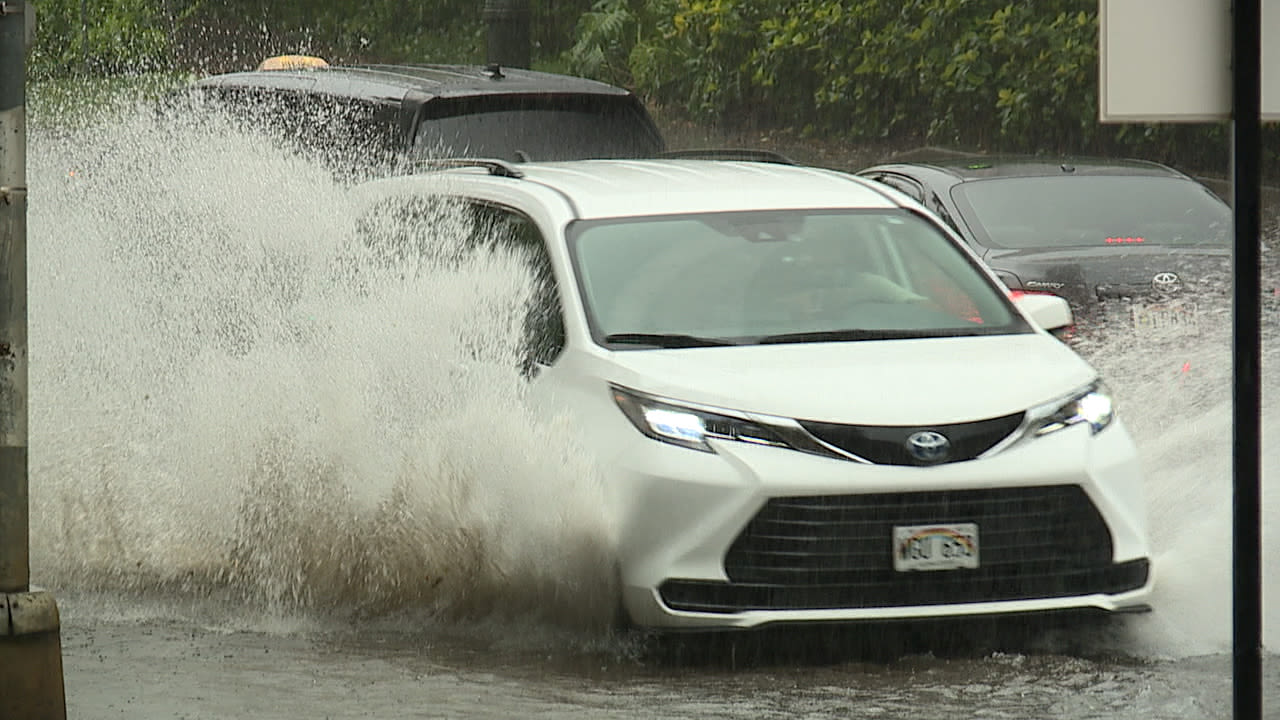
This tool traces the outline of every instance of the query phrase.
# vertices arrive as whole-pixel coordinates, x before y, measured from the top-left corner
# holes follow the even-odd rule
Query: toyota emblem
[[[1160,272],[1153,277],[1152,286],[1155,291],[1166,293],[1171,293],[1179,291],[1182,286],[1180,278],[1176,273],[1170,272]]]
[[[926,430],[913,433],[907,439],[907,446],[911,455],[918,460],[924,462],[938,462],[946,458],[949,453],[950,443],[947,437],[936,431]]]

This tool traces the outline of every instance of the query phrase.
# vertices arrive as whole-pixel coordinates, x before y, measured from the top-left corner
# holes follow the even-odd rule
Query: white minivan
[[[747,627],[776,622],[883,620],[1082,609],[1146,611],[1153,582],[1138,454],[1095,370],[1048,331],[1072,322],[1065,300],[1040,294],[1013,297],[952,232],[915,201],[887,187],[843,173],[774,163],[695,160],[600,160],[513,164],[490,160],[454,160],[417,174],[372,181],[354,191],[370,214],[440,202],[457,203],[485,242],[513,248],[526,256],[538,287],[523,324],[532,396],[574,415],[605,474],[608,511],[617,521],[621,606],[639,626],[688,629]]]

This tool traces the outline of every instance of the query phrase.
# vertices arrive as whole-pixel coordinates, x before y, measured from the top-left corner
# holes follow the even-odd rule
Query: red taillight
[[[1110,244],[1139,244],[1145,242],[1144,237],[1105,237],[1105,243]]]

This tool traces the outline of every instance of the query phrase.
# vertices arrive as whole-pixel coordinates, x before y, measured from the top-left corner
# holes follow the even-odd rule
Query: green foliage
[[[762,108],[770,108],[767,120],[854,138],[875,138],[904,133],[950,142],[984,142],[996,135],[1034,136],[1050,141],[1091,124],[1097,105],[1084,97],[1096,71],[1096,3],[1092,0],[1039,0],[1035,3],[1011,3],[1006,0],[751,0],[658,0],[650,5],[670,4],[670,11],[636,48],[634,72],[640,87],[660,102],[680,104],[696,119],[730,121],[738,117],[758,119]]]
[[[484,0],[367,0],[356,4],[331,0],[34,0],[38,15],[37,44],[30,61],[31,76],[40,80],[86,74],[99,76],[161,71],[219,72],[253,67],[266,56],[290,53],[316,54],[337,62],[479,63],[485,56]],[[592,0],[530,0],[534,63],[557,62],[573,42],[574,28]]]
[[[660,112],[719,126],[786,130],[803,136],[906,144],[924,142],[990,150],[1135,154],[1199,167],[1224,166],[1226,139],[1224,126],[1105,126],[1098,123],[1098,0],[572,0],[530,0],[535,67],[589,76],[636,89]],[[210,73],[254,67],[265,56],[296,52],[318,54],[337,62],[481,62],[485,54],[484,0],[367,0],[359,4],[319,0],[32,0],[38,11],[37,44],[28,66],[34,79],[168,72]],[[1269,128],[1264,170],[1276,165],[1275,128]]]
[[[614,69],[601,70],[600,57],[628,56],[633,86],[659,108],[677,109],[694,121],[734,128],[782,129],[813,137],[951,145],[997,151],[1132,154],[1205,168],[1220,166],[1226,150],[1223,126],[1171,126],[1103,125],[1098,122],[1098,6],[1096,0],[789,0],[604,0],[592,10],[596,13],[626,11],[635,28],[622,32],[596,18],[580,27],[580,43],[594,54],[581,53],[576,69],[586,74],[628,77]]]
[[[566,53],[569,72],[620,85],[630,85],[633,80],[630,70],[629,58],[638,26],[637,16],[628,0],[600,0],[581,16],[576,25],[576,40]]]
[[[64,77],[76,73],[114,74],[148,72],[164,67],[168,45],[167,29],[177,16],[171,16],[147,0],[40,0],[31,3],[37,12],[36,41],[28,64],[29,74],[34,78]]]

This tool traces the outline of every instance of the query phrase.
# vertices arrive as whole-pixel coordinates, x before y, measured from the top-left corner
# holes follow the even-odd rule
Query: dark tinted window
[[[625,158],[653,156],[662,150],[662,143],[650,119],[634,98],[607,96],[545,96],[529,97],[490,96],[453,100],[435,100],[427,103],[415,140],[415,154],[424,157],[459,156],[544,161],[592,158]]]
[[[523,254],[527,260],[534,282],[533,295],[523,322],[523,372],[531,375],[537,365],[549,365],[561,354],[566,342],[564,324],[559,294],[550,256],[541,233],[531,219],[510,209],[483,203],[475,203],[469,209],[473,216],[472,241],[476,247],[498,245]]]
[[[354,181],[387,174],[406,144],[397,129],[395,109],[379,104],[287,90],[283,91],[211,88],[203,90],[205,97],[213,100],[244,124],[245,128],[267,133],[284,147],[321,162],[341,179]]]
[[[1186,179],[1159,177],[1071,176],[1005,178],[962,183],[953,189],[953,196],[980,240],[994,246],[1008,248],[1036,248],[1119,245],[1167,245],[1184,246],[1227,243],[1231,232],[1230,209],[1204,186]]]
[[[363,244],[347,277],[357,283],[364,282],[361,269],[366,266],[412,276],[426,268],[456,268],[478,253],[499,249],[525,261],[533,281],[532,293],[522,321],[521,369],[531,375],[537,365],[551,364],[563,350],[566,342],[560,298],[551,260],[541,233],[531,219],[508,208],[480,202],[468,203],[450,198],[427,195],[394,196],[377,202],[360,217],[357,226],[358,236]]]

